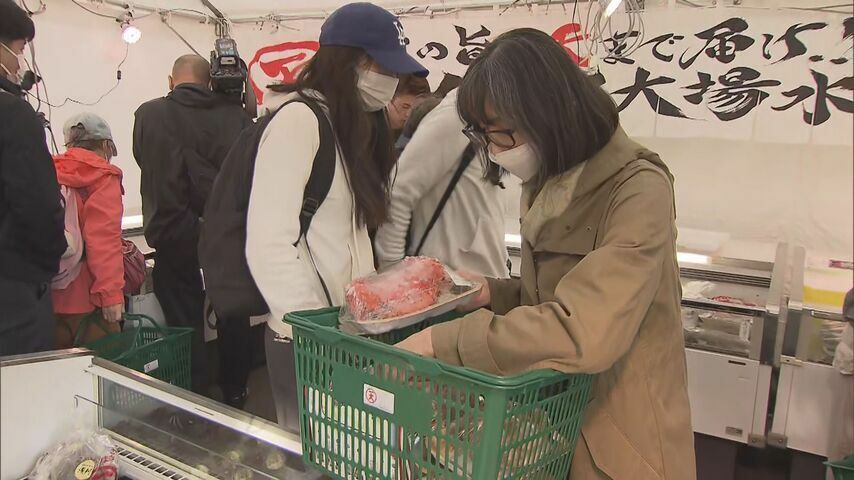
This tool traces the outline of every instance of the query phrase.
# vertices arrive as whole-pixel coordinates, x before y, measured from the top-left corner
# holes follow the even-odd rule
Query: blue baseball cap
[[[399,19],[383,8],[370,3],[352,3],[340,7],[330,15],[321,27],[319,42],[321,46],[344,46],[361,48],[376,62],[388,71],[400,75],[411,74],[425,78],[430,72],[406,52],[406,46],[408,42]]]

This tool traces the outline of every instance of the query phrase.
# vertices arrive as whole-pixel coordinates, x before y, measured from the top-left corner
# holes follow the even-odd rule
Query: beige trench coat
[[[687,388],[686,365],[680,310],[681,289],[675,252],[676,229],[672,177],[658,156],[629,139],[620,128],[604,149],[585,163],[571,198],[540,203],[538,216],[546,218],[534,239],[523,236],[521,279],[490,280],[492,310],[479,310],[456,321],[433,328],[433,347],[440,360],[502,375],[547,367],[568,373],[597,373],[571,469],[570,480],[604,479],[625,480],[692,480],[696,478],[693,437]],[[560,176],[541,190],[537,196],[562,187]]]

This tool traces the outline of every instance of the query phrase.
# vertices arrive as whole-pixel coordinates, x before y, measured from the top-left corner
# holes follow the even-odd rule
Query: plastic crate
[[[825,464],[830,467],[833,473],[835,480],[854,480],[854,455],[850,455],[836,462],[826,462]]]
[[[113,333],[85,345],[98,356],[166,382],[187,389],[191,389],[191,356],[192,328],[162,327],[149,317],[143,315],[125,314],[124,320],[138,323],[134,328],[126,329],[118,333]]]
[[[456,318],[453,312],[412,327],[370,339],[339,331],[337,308],[289,314],[285,320],[293,325],[302,434],[304,460],[337,478],[406,480],[425,479],[566,479],[590,389],[590,375],[566,375],[551,371],[537,371],[511,377],[496,376],[428,359],[388,346],[427,326]]]

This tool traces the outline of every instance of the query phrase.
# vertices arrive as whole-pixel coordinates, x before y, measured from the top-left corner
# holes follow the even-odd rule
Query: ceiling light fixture
[[[138,42],[141,38],[142,34],[138,28],[134,26],[129,23],[124,23],[122,29],[122,38],[125,43],[130,44],[134,44]]]

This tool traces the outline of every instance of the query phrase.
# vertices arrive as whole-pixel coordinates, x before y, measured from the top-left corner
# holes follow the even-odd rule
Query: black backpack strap
[[[299,237],[294,245],[307,234],[314,216],[319,208],[325,200],[330,190],[334,178],[336,163],[336,142],[330,121],[320,105],[309,99],[303,98],[299,100],[295,100],[308,106],[318,119],[320,145],[315,157],[309,178],[304,190],[302,207],[299,215],[300,227]]]
[[[317,117],[319,128],[319,147],[314,159],[310,175],[303,193],[303,201],[299,216],[300,228],[299,236],[293,244],[297,245],[301,239],[305,238],[307,249],[315,268],[327,301],[331,307],[332,300],[327,286],[316,266],[308,241],[307,234],[314,216],[328,195],[334,178],[337,155],[337,142],[329,119],[318,102],[304,97],[287,102],[286,104],[297,102],[307,105]],[[282,105],[274,114],[281,110],[286,105]]]
[[[451,180],[437,206],[414,253],[414,256],[419,256],[428,236],[438,219],[446,204],[464,172],[471,163],[475,155],[475,151],[473,145],[469,143],[464,152],[462,158]]]

